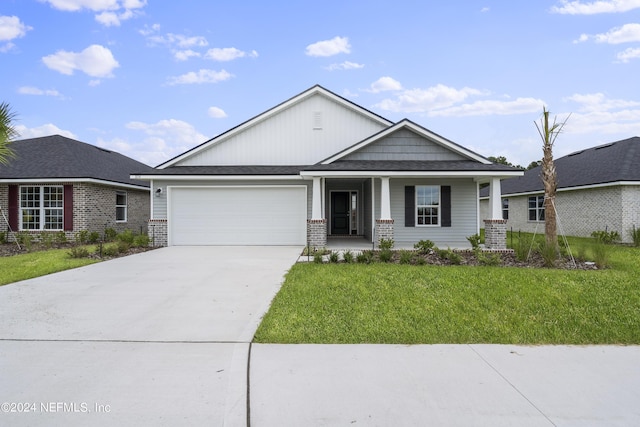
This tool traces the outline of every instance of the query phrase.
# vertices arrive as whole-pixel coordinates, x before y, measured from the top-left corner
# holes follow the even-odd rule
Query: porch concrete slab
[[[286,272],[296,260],[302,247],[168,247],[0,287],[0,339],[65,340],[124,340],[129,341],[250,342],[260,321],[280,287]]]
[[[582,426],[639,425],[638,396],[639,375],[636,361],[640,355],[640,347],[534,347],[458,345],[277,345],[253,344],[251,352],[250,391],[250,416],[252,425],[281,426],[314,425],[428,425],[449,426]]]

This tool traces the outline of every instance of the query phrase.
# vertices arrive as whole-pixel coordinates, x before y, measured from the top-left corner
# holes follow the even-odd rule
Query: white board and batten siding
[[[179,245],[304,245],[306,240],[307,196],[307,185],[252,186],[244,185],[230,186],[178,186],[168,187],[169,208],[168,213],[168,237],[170,246]]]
[[[380,131],[385,127],[380,121],[376,121],[321,94],[315,94],[268,118],[258,122],[238,133],[233,133],[227,138],[221,136],[219,141],[209,147],[186,158],[176,164],[182,166],[231,165],[307,165],[317,163],[367,137]]]

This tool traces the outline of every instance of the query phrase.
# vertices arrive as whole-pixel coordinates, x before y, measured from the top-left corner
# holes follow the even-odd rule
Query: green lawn
[[[388,264],[296,264],[288,273],[284,284],[256,333],[255,341],[264,343],[458,343],[561,344],[640,344],[640,249],[620,246],[610,246],[608,269],[595,271],[485,267],[445,266],[419,266]]]
[[[51,249],[53,250],[39,251],[19,255],[4,257],[0,257],[0,286],[19,281],[37,277],[94,263],[100,261],[92,258],[71,258],[69,255],[69,249]]]

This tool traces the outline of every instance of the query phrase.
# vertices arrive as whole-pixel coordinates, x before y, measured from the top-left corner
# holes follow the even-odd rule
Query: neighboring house
[[[427,238],[442,247],[469,247],[467,237],[479,232],[478,183],[491,182],[499,186],[500,179],[522,175],[522,171],[497,164],[408,120],[394,123],[319,86],[315,86],[218,136],[156,167],[152,172],[136,173],[133,178],[150,181],[152,190],[150,233],[157,245],[310,245],[321,248],[333,236],[359,236],[370,242],[377,242],[382,238],[393,239],[399,248]],[[504,246],[504,228],[502,219],[488,217],[502,226],[501,239],[494,247]],[[499,187],[495,195],[499,204]]]
[[[574,236],[590,236],[593,231],[617,231],[625,242],[632,242],[630,231],[634,227],[640,227],[640,136],[623,140],[576,152],[554,160],[558,178],[558,189],[556,199],[556,205],[561,233]],[[507,228],[519,231],[544,233],[544,189],[540,176],[542,167],[537,167],[526,172],[522,177],[507,179],[502,182],[502,196],[503,218],[507,219]],[[488,212],[488,190],[484,189],[481,193],[481,212]]]
[[[106,228],[112,228],[119,232],[128,229],[136,232],[147,231],[150,205],[149,186],[147,182],[130,179],[132,171],[153,170],[148,166],[118,153],[58,135],[49,136],[12,142],[11,147],[17,156],[6,165],[0,164],[0,232],[27,232],[33,235],[64,232],[68,240],[74,240],[78,232],[84,230],[103,233]]]

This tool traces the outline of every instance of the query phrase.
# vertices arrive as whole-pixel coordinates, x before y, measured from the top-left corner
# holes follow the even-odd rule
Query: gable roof
[[[407,119],[403,119],[397,123],[367,138],[324,160],[319,163],[328,164],[341,159],[365,147],[375,143],[401,129],[408,129],[421,136],[432,141],[441,146],[470,160],[473,160],[485,164],[491,164],[491,161],[478,154],[459,145],[419,125]]]
[[[383,126],[391,126],[393,122],[354,103],[330,91],[319,85],[315,85],[301,93],[254,117],[227,131],[157,166],[156,169],[162,169],[173,166],[182,161],[195,155],[200,152],[225,141],[253,126],[270,118],[298,103],[308,98],[318,94],[326,97],[348,109],[352,110],[378,123]]]
[[[634,137],[622,140],[575,152],[563,157],[554,160],[558,178],[558,189],[566,189],[577,187],[623,182],[640,182],[640,137]],[[541,165],[526,172],[523,176],[504,180],[501,184],[502,195],[528,193],[544,191],[541,177]]]
[[[9,145],[17,155],[6,165],[0,164],[0,181],[13,181],[20,180],[24,181],[43,180],[95,180],[140,187],[150,187],[148,182],[131,179],[130,175],[135,172],[145,173],[153,169],[149,166],[121,154],[79,141],[58,135],[14,141]]]

